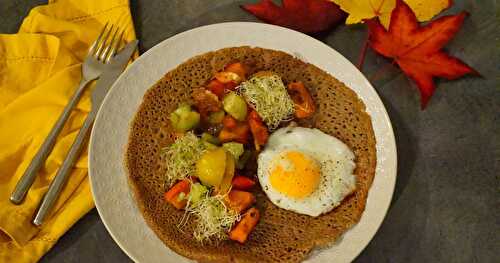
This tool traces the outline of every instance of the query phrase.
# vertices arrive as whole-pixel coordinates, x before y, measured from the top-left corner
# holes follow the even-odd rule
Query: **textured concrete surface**
[[[437,80],[439,86],[426,111],[420,111],[418,92],[402,73],[385,59],[369,51],[363,71],[378,91],[390,115],[397,138],[399,168],[397,184],[391,208],[382,226],[375,237],[355,262],[497,262],[500,245],[499,199],[500,175],[500,30],[499,22],[500,4],[495,0],[455,0],[455,6],[445,13],[455,13],[461,10],[468,10],[471,14],[456,37],[447,47],[452,54],[462,59],[482,73],[483,78],[465,78],[455,81]],[[217,0],[177,0],[132,0],[132,10],[142,52],[174,34],[202,25],[228,21],[257,21],[243,11],[237,5],[243,1]],[[74,226],[41,261],[46,262],[126,262],[130,261],[110,237],[94,209]],[[363,26],[342,26],[318,37],[355,63],[367,32]],[[14,33],[30,8],[43,2],[39,0],[0,0],[0,33]]]

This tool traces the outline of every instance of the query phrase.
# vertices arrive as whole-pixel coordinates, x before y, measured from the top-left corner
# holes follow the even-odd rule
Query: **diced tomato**
[[[306,118],[312,116],[316,109],[314,102],[309,92],[302,82],[294,82],[289,84],[287,88],[290,95],[295,105],[295,116],[298,118]]]
[[[258,114],[255,110],[252,110],[249,115],[248,120],[249,125],[254,139],[254,142],[256,150],[260,150],[260,146],[262,146],[266,144],[269,136],[269,133],[267,128]]]
[[[254,207],[252,207],[243,215],[241,220],[236,224],[229,234],[229,238],[240,243],[245,243],[249,235],[253,230],[257,224],[260,218],[260,214],[259,210]]]
[[[249,178],[245,176],[237,175],[233,177],[232,183],[233,189],[242,190],[248,190],[252,188],[255,184],[255,181],[250,178]]]
[[[227,128],[231,129],[235,128],[238,124],[236,120],[232,116],[228,115],[226,115],[223,120],[223,126]]]
[[[238,62],[234,63],[233,63],[226,66],[225,71],[227,71],[235,73],[240,76],[241,79],[246,79],[247,72],[247,68],[242,63]]]
[[[197,109],[203,119],[206,119],[210,113],[220,111],[222,108],[222,103],[219,99],[218,96],[209,90],[204,88],[195,88],[192,93],[192,97],[194,102],[194,105]]]
[[[213,79],[208,83],[207,88],[209,90],[215,94],[220,98],[221,98],[224,96],[225,90],[225,84],[222,83],[216,79]]]
[[[186,179],[180,181],[174,185],[166,192],[164,196],[165,200],[171,204],[176,208],[178,209],[182,209],[186,206],[187,202],[187,198],[183,198],[181,195],[182,192],[185,197],[189,194],[190,190],[190,181]]]
[[[231,82],[240,83],[242,80],[242,78],[237,74],[233,72],[225,71],[221,71],[223,72],[218,72],[215,74],[215,78],[222,83],[226,83]]]
[[[236,82],[230,81],[226,83],[223,83],[216,79],[212,79],[207,85],[207,89],[213,93],[216,94],[219,99],[223,99],[226,93],[230,91],[234,91],[238,85]]]
[[[238,85],[236,82],[231,81],[229,82],[224,84],[225,91],[224,92],[226,93],[230,91],[234,91]]]
[[[225,198],[225,203],[232,209],[240,213],[244,211],[257,201],[255,197],[252,193],[244,191],[236,190],[231,190],[227,195]]]
[[[249,131],[249,127],[248,124],[244,123],[237,123],[237,127],[231,128],[224,127],[219,134],[219,139],[223,142],[229,142],[233,141],[245,144],[248,142]]]

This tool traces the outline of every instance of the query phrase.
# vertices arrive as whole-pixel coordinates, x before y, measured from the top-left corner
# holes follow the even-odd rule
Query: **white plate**
[[[149,88],[167,72],[193,56],[222,48],[247,45],[285,51],[317,66],[328,72],[354,90],[364,102],[371,117],[377,143],[377,162],[376,175],[369,193],[366,208],[359,223],[343,235],[342,239],[331,248],[314,253],[307,262],[330,262],[333,258],[337,262],[350,262],[362,251],[372,238],[381,224],[390,204],[396,179],[396,168],[397,164],[396,147],[391,123],[384,107],[375,90],[358,69],[339,53],[321,42],[301,33],[281,27],[258,23],[238,23],[217,24],[196,28],[176,35],[160,43],[145,53],[124,72],[107,95],[99,112],[91,136],[89,154],[89,172],[94,200],[101,218],[110,234],[127,255],[137,262],[191,262],[175,253],[162,243],[148,226],[137,208],[128,185],[124,162],[125,146],[127,142],[130,124],[141,102],[144,93]]]

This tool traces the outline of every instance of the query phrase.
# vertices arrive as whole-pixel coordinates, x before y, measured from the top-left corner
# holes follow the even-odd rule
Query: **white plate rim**
[[[373,123],[375,133],[377,140],[377,169],[374,181],[369,193],[365,211],[360,221],[350,230],[330,249],[317,251],[306,261],[320,262],[325,252],[345,243],[345,237],[360,225],[364,220],[366,212],[370,204],[370,197],[377,181],[385,178],[385,202],[379,208],[378,216],[374,225],[367,234],[357,243],[357,247],[349,250],[346,255],[339,257],[339,262],[348,262],[354,260],[368,244],[381,226],[389,208],[394,190],[397,174],[397,151],[393,128],[386,110],[376,91],[357,68],[338,52],[331,47],[309,36],[296,31],[281,27],[267,24],[250,22],[227,22],[198,27],[175,35],[159,43],[140,56],[135,62],[130,65],[114,84],[105,99],[98,114],[91,134],[89,146],[89,176],[91,183],[91,189],[97,210],[107,230],[118,245],[131,259],[137,262],[152,262],[136,252],[122,239],[117,236],[118,231],[124,231],[112,225],[107,208],[103,205],[102,193],[98,191],[99,185],[98,181],[99,169],[95,164],[98,152],[96,146],[101,133],[97,131],[100,123],[106,120],[106,107],[110,102],[113,93],[117,93],[120,85],[128,75],[147,60],[152,58],[160,50],[190,34],[199,34],[206,31],[240,28],[245,28],[249,29],[258,28],[259,30],[279,32],[299,36],[308,42],[325,47],[343,63],[351,66],[351,74],[361,74],[365,86],[369,88],[371,102],[367,103],[366,99],[353,88],[365,103],[368,112],[374,121],[374,114],[378,117],[380,122],[384,127],[384,147],[379,147],[379,132]],[[387,174],[380,174],[380,161],[384,162],[384,171],[388,170]],[[329,72],[323,67],[311,61],[311,63]],[[179,255],[181,261],[190,262]],[[375,108],[370,107],[373,103],[379,106]],[[331,74],[345,82],[341,77]],[[379,155],[381,151],[385,152],[383,156]],[[131,198],[130,189],[128,189],[129,198]],[[173,255],[177,255],[167,248]]]

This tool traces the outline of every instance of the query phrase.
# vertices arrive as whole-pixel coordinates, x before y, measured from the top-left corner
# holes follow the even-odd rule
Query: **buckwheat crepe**
[[[129,141],[126,153],[126,161],[129,177],[129,181],[139,208],[148,224],[165,244],[180,255],[203,262],[299,262],[305,259],[313,248],[328,246],[359,221],[364,210],[367,197],[375,172],[376,160],[375,140],[370,117],[365,111],[365,106],[355,93],[341,82],[317,67],[302,61],[284,52],[260,48],[242,47],[220,49],[191,58],[168,73],[146,92],[142,103],[131,125]],[[261,189],[256,189],[257,207],[261,212],[260,221],[244,245],[229,240],[218,243],[201,243],[196,241],[192,234],[195,227],[195,220],[188,220],[181,230],[178,226],[185,212],[175,209],[162,198],[166,190],[165,181],[165,161],[160,154],[160,149],[172,143],[175,135],[167,116],[182,102],[189,101],[192,89],[202,86],[227,64],[238,61],[251,66],[254,71],[273,71],[280,75],[285,83],[301,80],[309,90],[317,105],[317,111],[309,121],[299,124],[303,126],[313,127],[338,138],[348,145],[355,155],[356,168],[354,172],[357,180],[356,191],[331,212],[318,217],[312,217],[281,209],[272,204]],[[244,172],[255,175],[255,163]]]

